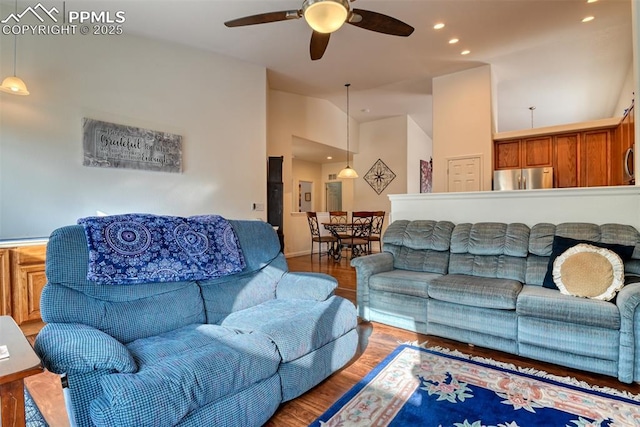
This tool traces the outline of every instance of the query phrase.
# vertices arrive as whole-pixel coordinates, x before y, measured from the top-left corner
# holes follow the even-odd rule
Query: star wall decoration
[[[380,159],[378,159],[365,175],[364,179],[372,188],[379,196],[385,188],[391,183],[396,176],[386,164]]]

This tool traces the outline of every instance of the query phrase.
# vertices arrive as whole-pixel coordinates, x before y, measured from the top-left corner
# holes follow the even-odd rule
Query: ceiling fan
[[[313,31],[310,44],[310,55],[312,60],[321,59],[328,45],[331,33],[339,29],[345,22],[361,28],[385,34],[406,37],[413,33],[413,27],[395,18],[379,13],[371,11],[351,8],[348,0],[304,0],[301,9],[271,12],[248,16],[225,22],[226,27],[235,27],[259,24],[296,19],[304,17]]]

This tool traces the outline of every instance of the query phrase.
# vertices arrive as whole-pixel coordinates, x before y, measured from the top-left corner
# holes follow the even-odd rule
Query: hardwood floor
[[[422,343],[426,341],[429,346],[440,346],[458,350],[468,354],[491,358],[520,366],[533,368],[562,376],[571,376],[594,385],[616,388],[634,393],[640,394],[640,384],[624,384],[611,377],[584,372],[536,361],[492,350],[467,345],[463,343],[431,336],[427,336],[375,323],[361,322],[359,326],[360,341],[357,354],[348,365],[302,396],[289,402],[284,403],[266,425],[270,427],[295,427],[306,426],[313,421],[362,378],[393,350],[400,343],[416,341]],[[46,372],[27,379],[26,385],[49,423],[53,427],[68,427],[60,383],[57,375]],[[318,262],[317,255],[311,259],[308,255],[288,259],[290,271],[310,271],[326,273],[338,278],[339,286],[336,293],[355,302],[356,288],[355,272],[346,259],[338,263],[324,257]],[[35,338],[31,334],[30,341]]]

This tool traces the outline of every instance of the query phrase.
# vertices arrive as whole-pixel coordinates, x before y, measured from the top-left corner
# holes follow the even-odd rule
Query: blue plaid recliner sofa
[[[383,252],[353,259],[350,264],[356,268],[358,310],[361,318],[431,335],[447,338],[560,365],[615,377],[624,383],[640,382],[640,232],[631,225],[568,222],[559,224],[542,223],[534,224],[487,222],[455,224],[449,221],[419,220],[399,220],[390,224],[382,238]],[[616,267],[603,261],[614,253]]]
[[[171,233],[148,232],[149,221],[157,225],[157,218],[147,215],[132,216],[117,219],[103,235],[117,249],[116,266],[108,265],[103,250],[91,246],[91,234],[86,223],[59,228],[51,234],[47,249],[46,265],[47,283],[42,293],[41,312],[46,325],[36,338],[35,349],[48,370],[63,375],[65,398],[71,422],[80,426],[260,426],[269,419],[281,403],[299,396],[345,365],[354,356],[357,345],[357,313],[352,303],[333,294],[337,281],[329,275],[289,272],[277,235],[269,224],[259,221],[227,220],[225,233],[208,235],[207,224],[199,229],[181,225]],[[191,280],[174,280],[172,273],[181,268],[198,277],[197,264],[216,264],[216,277]],[[219,257],[221,250],[234,245],[239,248],[240,266]],[[206,258],[205,247],[213,235],[218,247],[212,257]],[[171,248],[187,248],[187,257],[171,261]],[[153,239],[178,240],[177,246],[158,247]]]

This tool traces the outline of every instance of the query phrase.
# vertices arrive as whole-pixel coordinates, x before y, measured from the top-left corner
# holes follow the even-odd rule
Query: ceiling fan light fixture
[[[349,12],[349,7],[348,0],[305,0],[303,7],[303,15],[309,26],[315,31],[322,33],[331,33],[337,30],[346,22]]]
[[[1,91],[9,93],[16,95],[20,95],[24,96],[29,95],[29,91],[27,89],[26,85],[23,80],[18,77],[14,76],[9,76],[4,79],[0,88]]]

